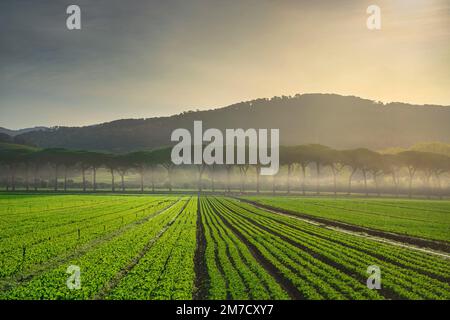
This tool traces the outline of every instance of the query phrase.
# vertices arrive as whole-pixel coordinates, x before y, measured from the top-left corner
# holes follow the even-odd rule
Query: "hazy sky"
[[[450,0],[317,0],[313,1],[291,0],[97,0],[86,1],[0,0],[0,126],[14,128],[42,125],[84,125],[124,118],[138,118],[172,114],[191,109],[209,109],[256,98],[315,92],[355,95],[376,100],[450,105]],[[69,31],[66,27],[66,9],[69,4],[78,4],[82,11],[82,31]],[[382,30],[369,31],[366,26],[366,10],[369,3],[381,6]]]

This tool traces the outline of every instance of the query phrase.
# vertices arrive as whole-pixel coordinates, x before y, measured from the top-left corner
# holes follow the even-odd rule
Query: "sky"
[[[301,93],[333,93],[358,96],[384,102],[398,101],[419,104],[433,104],[450,105],[450,0],[317,0],[313,1],[291,0],[71,0],[1,0],[0,5],[0,126],[13,129],[37,126],[76,126],[94,124],[124,118],[143,118],[176,114],[188,110],[216,108],[252,99]],[[67,30],[66,25],[66,7],[75,3],[81,7],[82,30]],[[366,9],[373,3],[381,8],[381,30],[368,30]]]

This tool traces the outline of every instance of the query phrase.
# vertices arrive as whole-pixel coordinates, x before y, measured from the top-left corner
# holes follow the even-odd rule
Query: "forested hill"
[[[49,130],[27,132],[19,135],[21,139],[39,147],[60,147],[73,149],[98,150],[117,152],[126,152],[141,149],[150,149],[170,144],[170,133],[177,128],[187,128],[192,130],[193,120],[202,120],[205,128],[212,127],[221,129],[230,128],[280,128],[281,145],[295,145],[311,143],[318,143],[337,148],[348,148],[365,147],[373,149],[381,149],[393,147],[408,147],[418,142],[435,141],[450,143],[450,106],[412,105],[401,103],[384,104],[356,97],[330,94],[305,94],[292,97],[277,97],[270,99],[261,99],[239,103],[223,108],[205,111],[190,111],[175,116],[144,119],[124,119],[92,126],[80,127],[60,127]]]
[[[5,134],[11,137],[14,137],[24,133],[35,131],[45,130],[49,130],[48,129],[47,127],[41,127],[27,128],[16,130],[12,130],[1,127],[0,128],[0,134]]]

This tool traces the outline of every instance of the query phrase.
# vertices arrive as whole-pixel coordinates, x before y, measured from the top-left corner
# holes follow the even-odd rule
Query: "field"
[[[247,197],[245,198],[266,205],[312,216],[325,218],[376,229],[434,240],[440,240],[450,242],[450,201],[411,200],[385,199],[363,199],[359,198],[349,199],[317,198],[265,197]]]
[[[448,252],[420,251],[411,246],[378,241],[368,237],[332,229],[249,203],[244,200],[221,196],[164,195],[0,195],[0,299],[450,299],[450,261]],[[348,223],[449,242],[449,203],[441,201],[373,200],[356,199],[352,200],[252,197],[251,200],[330,219],[338,219]],[[381,269],[381,290],[367,288],[368,267],[376,265]],[[80,288],[69,289],[70,265],[80,269]]]

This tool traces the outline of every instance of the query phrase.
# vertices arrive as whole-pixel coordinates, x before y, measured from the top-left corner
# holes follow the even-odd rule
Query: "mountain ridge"
[[[35,127],[26,128],[20,129],[10,129],[2,127],[0,127],[0,133],[6,134],[11,137],[14,137],[24,133],[33,132],[31,131],[49,130],[49,128],[47,127],[41,126],[37,126]]]
[[[186,111],[175,115],[135,119],[122,119],[81,127],[55,127],[44,130],[27,132],[17,135],[22,139],[40,147],[61,147],[73,149],[100,150],[118,152],[124,152],[170,145],[170,133],[177,128],[192,129],[193,120],[203,120],[204,130],[210,127],[221,129],[230,128],[280,128],[280,143],[287,145],[310,143],[319,143],[338,148],[366,147],[377,149],[393,147],[407,147],[416,143],[426,141],[440,141],[444,143],[450,143],[450,106],[428,105],[418,105],[399,102],[384,103],[352,96],[345,96],[334,94],[303,94],[301,95],[256,99],[237,103],[220,108],[198,111]]]

